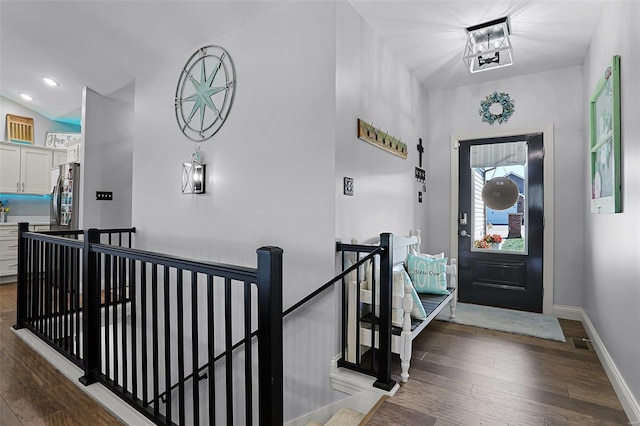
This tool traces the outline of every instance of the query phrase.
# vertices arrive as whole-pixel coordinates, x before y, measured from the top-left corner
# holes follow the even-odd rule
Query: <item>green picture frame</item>
[[[622,211],[621,194],[621,170],[620,103],[620,55],[615,55],[597,85],[590,100],[590,146],[591,212],[600,214],[611,213],[618,213]]]

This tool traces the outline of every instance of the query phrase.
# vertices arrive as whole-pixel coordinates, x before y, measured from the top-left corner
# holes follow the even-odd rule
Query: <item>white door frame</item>
[[[451,221],[450,225],[451,233],[450,238],[451,256],[457,256],[458,250],[458,209],[459,187],[459,140],[486,139],[536,133],[543,133],[544,154],[543,166],[544,204],[543,263],[543,313],[553,315],[553,292],[554,288],[553,277],[554,266],[553,262],[554,256],[554,206],[553,202],[554,198],[553,151],[554,153],[553,125],[537,126],[490,132],[465,134],[451,134],[451,141]]]

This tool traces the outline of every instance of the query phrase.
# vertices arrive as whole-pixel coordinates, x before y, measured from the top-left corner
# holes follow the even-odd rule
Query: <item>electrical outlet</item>
[[[113,198],[113,192],[109,191],[96,191],[96,200],[112,200]]]
[[[344,187],[343,194],[349,196],[353,196],[354,194],[354,179],[349,177],[344,177],[343,184],[344,182]]]

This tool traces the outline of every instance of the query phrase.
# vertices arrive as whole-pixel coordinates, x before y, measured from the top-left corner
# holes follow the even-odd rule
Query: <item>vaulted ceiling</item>
[[[83,1],[0,1],[0,94],[50,118],[70,121],[79,120],[82,88],[86,85],[105,95],[124,86],[140,76],[150,75],[165,61],[165,51],[191,51],[194,46],[210,43],[212,38],[262,16],[283,3],[268,1]],[[372,1],[355,0],[350,2],[398,57],[429,90],[473,84],[581,64],[586,53],[605,1],[522,1],[508,0],[486,1],[425,0],[403,1],[394,0]],[[511,22],[514,66],[470,75],[462,60],[466,27],[508,15]],[[54,77],[61,85],[54,89],[45,86],[40,79],[45,76]],[[30,93],[35,100],[29,103],[19,97],[20,92]]]

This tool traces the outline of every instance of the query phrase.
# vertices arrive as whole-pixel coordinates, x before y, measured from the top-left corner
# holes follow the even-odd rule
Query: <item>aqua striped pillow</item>
[[[447,289],[446,274],[446,268],[447,258],[440,259],[409,254],[407,257],[407,269],[412,282],[415,288],[418,293],[438,294],[443,295],[449,294]]]

